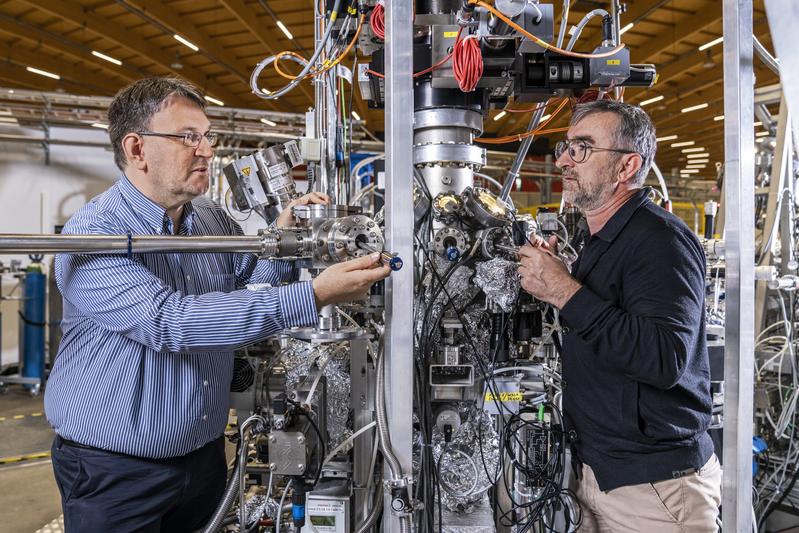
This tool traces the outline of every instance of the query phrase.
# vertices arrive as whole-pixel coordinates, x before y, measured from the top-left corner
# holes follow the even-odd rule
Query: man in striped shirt
[[[68,532],[192,531],[206,522],[224,490],[226,467],[222,434],[226,425],[234,349],[259,341],[290,327],[315,324],[319,306],[362,297],[373,283],[391,272],[374,255],[329,267],[312,281],[282,284],[297,278],[291,263],[259,260],[245,253],[162,254],[56,256],[56,279],[64,299],[63,336],[45,394],[46,415],[57,434],[52,447],[53,470],[61,493],[66,528]],[[217,205],[202,196],[209,186],[209,165],[216,140],[204,111],[204,96],[195,86],[176,78],[154,78],[139,81],[120,91],[109,107],[109,130],[116,163],[124,173],[116,184],[78,211],[63,228],[66,234],[239,235],[243,230]],[[312,192],[293,204],[327,203],[328,197]],[[284,211],[275,223],[280,226],[291,225],[291,210]],[[273,287],[256,291],[245,289],[247,284],[269,283]]]

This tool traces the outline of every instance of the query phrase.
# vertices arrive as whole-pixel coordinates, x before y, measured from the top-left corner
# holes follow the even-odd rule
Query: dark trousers
[[[61,495],[66,533],[190,532],[206,524],[222,497],[226,480],[226,463],[223,437],[185,456],[165,459],[146,459],[76,446],[56,436],[52,446],[52,462],[55,476]]]

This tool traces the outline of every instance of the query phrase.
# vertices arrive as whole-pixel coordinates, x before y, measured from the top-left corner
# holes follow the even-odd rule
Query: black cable
[[[314,480],[313,485],[316,486],[320,478],[322,472],[326,450],[325,441],[320,430],[316,423],[300,404],[288,398],[285,398],[288,402],[296,407],[301,415],[305,416],[313,428],[318,437],[321,450],[319,457],[319,466]]]

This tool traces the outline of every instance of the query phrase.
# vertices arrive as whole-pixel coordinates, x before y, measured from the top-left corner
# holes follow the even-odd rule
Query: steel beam
[[[386,227],[387,247],[402,257],[413,257],[413,242],[414,228],[412,186],[413,92],[412,70],[413,66],[412,15],[412,0],[388,0],[386,4],[385,130],[386,134]],[[413,269],[406,268],[392,274],[386,283],[386,313],[385,352],[387,384],[386,399],[391,444],[404,474],[410,478],[412,470],[411,444],[412,440],[413,338]],[[387,497],[382,528],[385,532],[398,533],[403,529],[399,517],[391,511],[390,501]]]
[[[754,344],[754,139],[752,134],[754,105],[753,50],[752,34],[753,24],[752,0],[723,0],[725,139],[725,203],[730,207],[726,212],[726,311],[725,334],[725,386],[722,513],[724,531],[752,532],[752,474],[751,470],[753,425]]]

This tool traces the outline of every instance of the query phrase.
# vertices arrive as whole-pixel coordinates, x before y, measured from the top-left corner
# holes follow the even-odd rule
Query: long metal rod
[[[128,253],[129,245],[131,253],[161,253],[165,252],[182,253],[223,253],[246,252],[260,253],[262,249],[262,239],[257,236],[226,236],[222,237],[206,236],[197,237],[175,236],[146,236],[132,235],[129,239],[128,235],[42,235],[0,234],[0,255],[39,253],[123,254]]]
[[[405,258],[413,257],[414,216],[408,206],[413,205],[412,176],[413,103],[408,101],[413,94],[413,79],[412,0],[389,0],[386,4],[386,75],[385,79],[386,123],[386,226],[387,248]],[[411,317],[413,313],[413,269],[407,268],[394,273],[386,282],[385,372],[387,378],[386,405],[389,423],[390,444],[405,477],[410,478],[412,471],[412,436],[413,432],[412,405],[409,394],[413,389],[413,329]],[[386,496],[384,507],[383,531],[387,533],[409,532],[408,523],[392,511],[390,496]]]
[[[753,129],[754,95],[752,28],[752,0],[723,0],[724,65],[725,201],[728,206],[725,223],[726,245],[725,395],[723,445],[722,519],[724,532],[752,532],[752,466],[754,359],[754,145]]]
[[[506,177],[501,191],[499,195],[499,200],[506,201],[509,196],[514,182],[519,176],[519,172],[523,164],[528,151],[534,139],[534,135],[530,135],[524,138],[514,159],[511,167]],[[536,110],[533,115],[527,129],[528,133],[532,132],[538,125],[547,107],[541,104]]]

